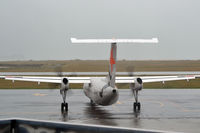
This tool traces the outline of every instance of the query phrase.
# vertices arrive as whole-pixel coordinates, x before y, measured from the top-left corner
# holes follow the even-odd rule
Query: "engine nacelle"
[[[62,78],[61,86],[61,90],[68,90],[69,88],[69,80],[66,78]]]
[[[138,78],[134,79],[134,84],[131,84],[131,89],[136,90],[142,90],[143,86],[143,82],[141,78]]]

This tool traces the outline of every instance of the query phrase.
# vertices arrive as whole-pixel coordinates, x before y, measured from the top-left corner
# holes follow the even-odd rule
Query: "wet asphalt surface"
[[[62,98],[58,90],[0,90],[0,119],[7,118],[15,117],[37,119],[43,120],[60,121],[64,121],[76,123],[92,124],[105,125],[125,127],[129,127],[162,130],[184,132],[200,132],[200,90],[190,89],[172,89],[168,90],[164,89],[156,89],[142,90],[139,94],[139,100],[141,103],[141,111],[134,113],[133,108],[133,103],[134,101],[132,96],[130,90],[119,90],[120,95],[119,100],[116,104],[109,106],[90,106],[90,100],[84,95],[82,90],[72,90],[72,94],[68,95],[67,99],[69,106],[69,111],[62,113],[60,109],[60,103],[62,102]]]

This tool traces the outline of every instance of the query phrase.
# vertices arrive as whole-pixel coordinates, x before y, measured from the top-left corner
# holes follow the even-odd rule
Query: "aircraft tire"
[[[137,105],[134,101],[133,107],[134,111],[136,111]]]
[[[61,111],[64,111],[64,103],[61,103]]]
[[[90,100],[91,107],[92,106],[94,106],[96,104],[92,101],[94,100]]]
[[[139,112],[141,108],[141,104],[139,103],[137,104],[138,108],[138,110]]]
[[[65,103],[65,111],[68,111],[68,103]]]

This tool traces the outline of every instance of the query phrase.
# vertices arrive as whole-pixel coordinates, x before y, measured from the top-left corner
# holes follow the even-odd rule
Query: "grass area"
[[[54,72],[56,67],[56,66],[60,66],[62,69],[62,71],[71,72],[101,72],[108,71],[108,67],[109,63],[107,60],[94,61],[88,60],[76,60],[56,61],[53,60],[49,61],[8,61],[0,62],[0,72]],[[136,71],[200,71],[200,60],[195,60],[173,61],[128,61],[122,60],[117,62],[117,71],[122,72],[126,72],[128,67],[133,67],[135,72]],[[174,81],[166,82],[164,86],[162,83],[148,83],[144,84],[144,88],[200,88],[200,79],[196,79],[194,80],[189,81],[191,82],[183,81]],[[15,81],[15,83],[12,83],[12,81],[9,81],[0,79],[0,88],[7,89],[19,89],[28,88],[32,89],[39,88],[37,89],[52,88],[56,88],[54,87],[56,86],[45,83],[41,83],[39,86],[37,83],[31,82],[25,82]],[[71,88],[82,88],[82,87],[81,83],[77,85],[71,85]],[[119,88],[128,88],[128,85],[119,85]]]
[[[55,67],[59,65],[60,66],[61,66],[63,71],[76,72],[96,72],[94,71],[101,72],[108,71],[109,61],[105,60],[94,61],[92,60],[73,60],[59,61],[55,61],[51,60],[53,61],[14,61],[0,62],[0,72],[50,72],[55,71]],[[117,71],[122,72],[126,72],[128,67],[134,67],[134,71],[200,71],[200,60],[196,60],[172,61],[131,61],[119,60],[121,61],[117,61]]]

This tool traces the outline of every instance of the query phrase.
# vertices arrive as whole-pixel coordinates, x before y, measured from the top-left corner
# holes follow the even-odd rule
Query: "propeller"
[[[63,74],[61,65],[56,65],[58,66],[55,66],[54,70],[58,78],[59,77],[63,77]],[[48,84],[49,88],[54,88],[52,89],[58,88],[62,87],[60,86],[62,85],[54,83],[50,83]]]
[[[134,66],[128,66],[127,69],[128,75],[129,77],[133,77],[134,75],[134,70],[135,70]],[[135,83],[131,83],[130,85],[129,83],[129,87],[131,91],[131,96],[135,96],[134,87],[135,87]]]
[[[127,70],[129,76],[132,77],[134,76],[134,70],[135,70],[134,66],[128,66],[126,70]]]
[[[127,72],[129,77],[133,77],[134,75],[134,70],[135,70],[134,66],[129,66],[126,68],[126,72]],[[126,87],[127,88],[129,84],[127,83],[122,83],[117,85],[119,89],[120,88],[125,88]]]
[[[63,77],[63,72],[62,67],[63,66],[59,65],[55,67],[55,71],[58,77]]]
[[[136,87],[136,81],[138,84],[138,81],[137,80],[141,78],[137,78],[133,80],[136,80],[134,81],[135,83],[130,83],[132,84],[126,83],[122,84],[118,84],[118,87],[121,88],[128,87],[129,86],[131,92],[129,93],[131,98],[132,97],[134,96],[135,98],[136,94],[135,88],[136,90],[135,86]],[[134,77],[134,75],[135,67],[133,66],[128,66],[126,69],[127,72],[129,77]]]
[[[61,65],[57,65],[55,68],[55,70],[57,77],[61,77],[62,79],[63,77],[62,81],[65,85],[66,84],[68,83],[68,79],[66,78],[63,78],[64,76],[62,66]],[[49,83],[50,88],[61,88],[61,84],[51,83]],[[67,95],[69,95],[73,94],[71,90],[71,88],[69,88],[67,92]],[[75,74],[74,74],[75,76],[77,75]],[[70,74],[69,77],[71,76]]]

